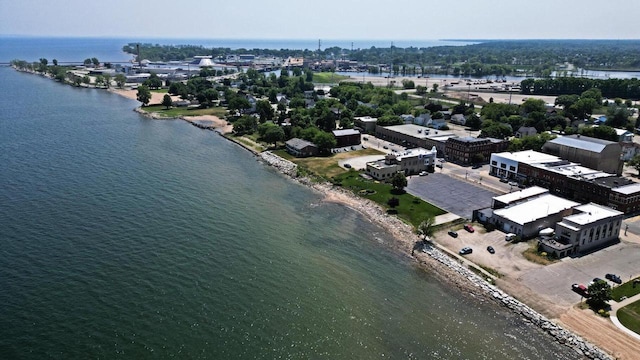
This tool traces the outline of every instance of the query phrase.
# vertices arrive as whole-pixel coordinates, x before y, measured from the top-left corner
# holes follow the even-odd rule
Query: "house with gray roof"
[[[297,157],[303,157],[318,156],[318,149],[316,145],[312,143],[302,139],[296,138],[292,138],[285,143],[287,152]]]

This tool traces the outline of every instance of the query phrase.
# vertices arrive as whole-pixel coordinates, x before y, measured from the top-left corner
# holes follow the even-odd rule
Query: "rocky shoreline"
[[[526,320],[549,334],[559,343],[571,348],[582,356],[591,359],[612,359],[612,357],[594,345],[575,334],[563,328],[516,299],[490,284],[469,269],[447,255],[434,246],[425,243],[421,252],[427,255],[424,265],[439,272],[443,270],[449,275],[455,274],[454,282],[457,286],[478,296],[495,301],[521,316]],[[266,151],[257,154],[263,161],[277,169],[294,180],[323,194],[327,201],[340,202],[360,212],[373,222],[378,224],[388,230],[404,248],[412,248],[418,239],[409,226],[394,216],[390,216],[378,205],[365,199],[360,198],[343,189],[335,187],[327,183],[314,183],[310,179],[297,176],[297,165],[270,152]],[[438,264],[444,265],[444,269],[440,266]],[[451,280],[450,276],[446,277]]]

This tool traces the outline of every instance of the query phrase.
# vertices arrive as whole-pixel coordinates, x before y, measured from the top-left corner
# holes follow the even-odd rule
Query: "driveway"
[[[408,180],[407,192],[447,211],[464,218],[472,219],[473,210],[490,207],[493,197],[499,194],[478,185],[461,180],[439,173],[432,173],[427,176],[411,176]]]

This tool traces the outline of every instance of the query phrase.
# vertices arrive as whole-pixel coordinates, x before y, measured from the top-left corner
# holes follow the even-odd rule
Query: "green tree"
[[[149,89],[149,88],[144,85],[142,85],[138,87],[137,96],[138,97],[136,97],[138,101],[142,102],[143,106],[147,106],[149,103],[151,99],[151,93]]]
[[[171,97],[169,94],[165,94],[163,97],[162,104],[167,109],[169,109],[173,104],[173,102]]]
[[[474,130],[478,130],[481,128],[482,122],[479,116],[475,113],[473,113],[468,117],[466,122],[465,125]]]
[[[400,200],[396,197],[392,197],[387,201],[387,205],[391,208],[392,212],[395,212],[395,207],[399,206],[400,202]]]
[[[628,161],[628,165],[632,167],[638,171],[638,176],[640,176],[640,155],[635,155],[633,158]]]
[[[625,128],[628,126],[630,114],[626,107],[618,106],[612,106],[608,108],[607,115],[606,125],[616,128]]]
[[[274,149],[277,145],[278,140],[279,141],[283,141],[285,137],[284,131],[282,127],[275,125],[277,126],[270,127],[268,128],[263,136],[263,140],[268,143],[273,143],[274,145]]]
[[[417,230],[419,235],[423,236],[423,241],[426,241],[433,233],[433,228],[435,224],[435,218],[432,214],[428,214],[426,218],[420,223]]]
[[[57,59],[53,59],[52,61],[54,66],[58,66],[58,60]]]
[[[588,286],[589,297],[587,300],[587,304],[594,309],[602,309],[606,307],[606,302],[612,299],[611,287],[605,280],[599,280]]]
[[[86,58],[83,62],[84,66],[88,66],[91,65],[92,62],[90,58]]]
[[[112,78],[110,74],[106,74],[106,72],[103,76],[104,80],[104,84],[107,89],[109,89],[111,86],[111,82]]]
[[[157,74],[153,73],[151,73],[150,77],[142,83],[144,85],[151,89],[157,89],[162,87],[163,83],[161,79],[159,78]]]
[[[119,88],[123,88],[126,83],[127,79],[125,75],[123,74],[117,74],[114,79],[116,83],[116,84]]]
[[[252,116],[242,116],[233,123],[233,130],[237,135],[252,134],[256,130],[257,126],[257,119]]]
[[[264,123],[264,122],[272,120],[274,117],[274,110],[271,105],[269,101],[265,100],[260,100],[256,102],[256,111],[260,117],[260,122]]]
[[[337,142],[333,134],[326,132],[322,131],[318,131],[313,138],[312,142],[318,146],[319,153],[324,154],[330,154],[330,150],[336,146]]]
[[[396,172],[398,173],[395,173],[391,180],[392,187],[397,191],[400,192],[404,191],[404,189],[407,185],[407,180],[405,175],[401,172]]]
[[[96,57],[95,57],[91,58],[91,60],[92,64],[96,67],[99,66],[100,62],[99,61]]]

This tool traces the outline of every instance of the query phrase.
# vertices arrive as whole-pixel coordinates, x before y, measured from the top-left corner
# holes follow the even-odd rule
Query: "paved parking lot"
[[[593,278],[598,277],[604,279],[606,273],[614,273],[620,276],[624,282],[629,281],[633,276],[637,276],[640,266],[640,244],[622,242],[590,254],[577,258],[566,258],[556,263],[524,272],[519,278],[527,287],[561,305],[570,305],[580,301],[580,296],[571,291],[571,284],[580,283],[587,285]],[[616,284],[609,282],[610,286]]]
[[[499,194],[483,187],[436,172],[432,173],[427,176],[412,176],[408,181],[407,192],[419,197],[432,204],[461,217],[471,219],[474,210],[489,207],[493,197]]]

